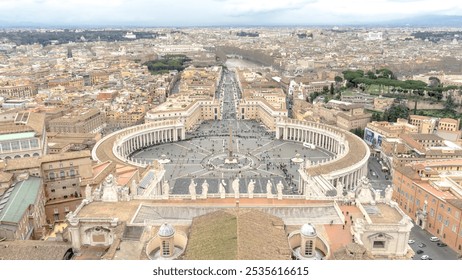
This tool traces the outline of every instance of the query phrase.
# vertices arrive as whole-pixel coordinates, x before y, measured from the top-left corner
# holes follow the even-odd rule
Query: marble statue
[[[208,191],[209,185],[207,181],[208,180],[204,180],[203,184],[202,185],[202,196],[203,198],[207,198]]]
[[[253,196],[255,185],[255,181],[252,179],[251,179],[248,185],[248,192],[249,198],[253,198]]]
[[[189,186],[189,193],[191,196],[195,196],[196,194],[196,189],[197,183],[195,183],[194,179],[191,179],[191,182]]]
[[[110,173],[105,179],[102,184],[102,201],[105,202],[117,202],[118,200],[118,196],[117,187],[115,183],[114,176]]]
[[[272,198],[272,184],[270,180],[268,180],[267,183],[266,188],[267,196],[268,198]]]
[[[282,183],[281,179],[278,184],[276,186],[278,197],[278,199],[282,199],[282,193],[284,186]]]
[[[385,202],[388,203],[391,201],[392,201],[393,191],[393,187],[390,185],[389,184],[385,190]]]
[[[235,198],[238,198],[239,196],[239,178],[236,177],[233,181],[232,184],[232,188],[234,192],[235,196]]]

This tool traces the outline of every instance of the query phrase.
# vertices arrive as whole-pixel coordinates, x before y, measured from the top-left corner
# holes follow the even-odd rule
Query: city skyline
[[[123,0],[109,1],[69,0],[65,1],[47,0],[6,0],[0,2],[0,26],[6,27],[25,26],[77,26],[147,26],[151,27],[164,26],[175,26],[179,27],[196,26],[269,26],[300,25],[371,25],[382,24],[386,25],[395,23],[404,25],[408,23],[423,22],[430,24],[440,24],[443,19],[462,16],[462,4],[454,0],[439,2],[432,0],[376,0],[372,1],[356,0],[346,2],[337,0],[322,1],[316,0],[265,1],[261,0],[254,0],[250,2],[242,0],[206,0],[192,3],[184,0],[177,0],[172,2],[136,0],[132,1]],[[460,25],[460,19],[455,22]]]

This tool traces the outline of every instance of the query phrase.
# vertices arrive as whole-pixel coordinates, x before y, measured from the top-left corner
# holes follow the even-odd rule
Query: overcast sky
[[[156,0],[0,0],[0,25],[9,25],[29,23],[48,25],[137,25],[160,26],[206,26],[239,25],[294,25],[371,23],[424,15],[462,15],[462,0],[456,0],[170,0],[166,1]]]

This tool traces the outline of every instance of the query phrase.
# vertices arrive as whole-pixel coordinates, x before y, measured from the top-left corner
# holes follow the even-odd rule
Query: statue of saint
[[[283,194],[282,193],[284,186],[282,183],[281,179],[277,185],[276,184],[277,191],[279,196]]]
[[[232,184],[232,186],[234,193],[239,193],[239,178],[236,177],[233,181]]]
[[[251,194],[253,194],[255,186],[255,181],[252,179],[251,179],[248,185],[248,192],[249,196]]]
[[[191,179],[191,182],[189,186],[189,191],[190,195],[196,195],[196,189],[197,183],[195,183],[194,179]]]
[[[268,195],[272,194],[272,184],[270,180],[269,179],[266,186],[266,190]]]
[[[208,180],[204,180],[204,181],[202,185],[202,195],[205,199],[207,197],[208,189],[209,185],[207,181]]]

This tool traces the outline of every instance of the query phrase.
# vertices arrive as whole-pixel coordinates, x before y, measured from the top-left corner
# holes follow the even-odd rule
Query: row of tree
[[[369,71],[365,74],[363,70],[346,70],[342,72],[345,80],[347,81],[346,87],[358,87],[361,85],[375,85],[388,87],[388,91],[390,91],[390,87],[404,93],[411,92],[423,96],[426,92],[430,97],[434,97],[440,101],[442,97],[442,93],[450,90],[459,89],[457,86],[443,86],[437,77],[429,77],[429,84],[418,80],[404,80],[406,81],[397,80],[395,76],[391,70],[384,68],[378,70],[375,72]]]

